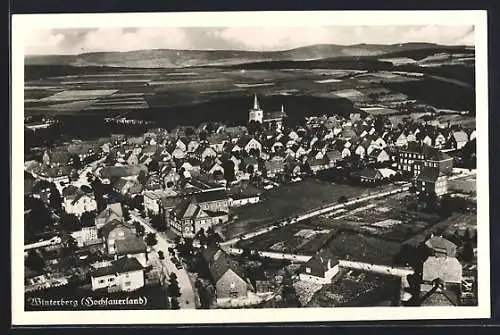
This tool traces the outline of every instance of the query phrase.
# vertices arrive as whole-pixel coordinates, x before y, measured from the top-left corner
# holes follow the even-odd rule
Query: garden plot
[[[331,92],[335,95],[342,98],[353,99],[363,99],[367,97],[361,92],[357,90],[353,89],[344,89],[346,90],[342,90]]]

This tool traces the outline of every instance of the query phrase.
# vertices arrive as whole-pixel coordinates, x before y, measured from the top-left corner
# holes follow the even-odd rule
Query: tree
[[[157,242],[156,234],[154,233],[148,233],[145,238],[145,241],[148,246],[152,246],[156,245],[158,241]]]
[[[43,259],[38,253],[36,250],[30,250],[28,253],[27,260],[26,258],[26,263],[29,269],[30,269],[37,272],[41,272],[45,266],[45,263]]]
[[[165,259],[163,251],[159,250],[161,251],[158,251],[158,255],[160,260],[164,260]]]
[[[81,226],[84,227],[90,227],[94,225],[95,221],[96,213],[93,211],[87,211],[82,214],[80,218]]]
[[[70,214],[66,213],[61,216],[60,224],[61,228],[67,232],[72,232],[77,231],[81,229],[81,224],[77,217],[73,214]]]
[[[127,206],[122,206],[122,209],[123,217],[125,221],[129,221],[131,219],[129,210]]]
[[[150,171],[157,172],[159,169],[159,164],[158,160],[154,159],[148,164],[148,170]]]
[[[167,288],[167,293],[169,297],[173,298],[177,298],[181,296],[180,289],[178,285],[177,277],[175,273],[173,271],[170,275],[169,282],[169,284]]]
[[[347,202],[348,200],[346,196],[340,196],[338,199],[338,203],[342,204]]]
[[[76,240],[70,235],[68,235],[65,240],[63,244],[63,254],[67,256],[71,255],[75,254],[74,253],[78,248],[78,244]]]
[[[145,171],[143,170],[142,169],[139,173],[139,175],[137,177],[137,181],[142,185],[146,185],[147,181],[148,181],[148,177]]]
[[[144,226],[142,226],[139,222],[135,221],[133,223],[136,233],[137,236],[144,236],[145,230]]]
[[[207,243],[207,237],[203,228],[201,228],[196,235],[196,237],[199,241],[201,245],[206,245]]]
[[[300,307],[300,302],[298,299],[296,290],[293,285],[293,281],[291,277],[291,275],[288,270],[285,270],[283,277],[281,294],[283,307]]]
[[[171,298],[170,305],[171,305],[171,309],[174,310],[179,310],[180,308],[179,302],[178,299],[174,298]]]
[[[161,231],[165,229],[165,223],[161,215],[157,214],[158,215],[153,215],[151,218],[151,223],[152,227],[159,231]]]
[[[462,259],[466,262],[470,262],[473,260],[474,254],[472,243],[469,241],[468,241],[464,243],[463,251],[462,255]]]
[[[82,165],[82,163],[78,155],[72,155],[71,158],[70,157],[72,163],[71,164],[72,167],[77,170],[81,169]]]
[[[60,194],[55,185],[51,188],[49,199],[49,203],[50,207],[57,210],[61,210],[62,206],[62,203],[63,199]]]
[[[229,160],[225,160],[222,164],[222,166],[224,170],[224,179],[225,179],[229,182],[234,181],[235,179],[235,173],[234,169],[235,165],[233,161]]]

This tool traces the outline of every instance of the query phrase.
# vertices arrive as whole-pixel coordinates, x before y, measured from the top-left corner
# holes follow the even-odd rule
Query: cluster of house
[[[419,305],[445,305],[450,306],[455,305],[459,305],[462,294],[463,274],[463,267],[456,257],[456,245],[448,240],[440,236],[433,236],[424,243],[430,249],[430,256],[423,262],[422,279],[420,284]],[[299,275],[300,280],[323,285],[331,283],[334,277],[339,273],[341,266],[339,261],[331,251],[327,249],[322,249],[312,257],[301,267]],[[401,301],[405,302],[412,298],[411,294],[403,290],[401,296]],[[404,282],[408,279],[403,278]]]

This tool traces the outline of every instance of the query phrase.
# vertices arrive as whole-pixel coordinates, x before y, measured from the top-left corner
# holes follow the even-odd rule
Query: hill
[[[91,66],[127,67],[138,68],[175,68],[184,67],[234,65],[244,63],[272,61],[300,61],[344,57],[379,56],[392,53],[431,49],[439,51],[450,47],[427,43],[405,43],[392,45],[372,44],[359,44],[347,46],[328,44],[314,45],[281,51],[270,51],[266,52],[254,51],[222,50],[182,50],[164,49],[142,50],[123,52],[106,52],[86,53],[75,55],[31,55],[25,57],[25,65],[54,65]]]

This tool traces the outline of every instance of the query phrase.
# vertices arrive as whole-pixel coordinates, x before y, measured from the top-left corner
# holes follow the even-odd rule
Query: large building
[[[260,123],[264,126],[269,129],[278,129],[278,130],[282,129],[283,123],[283,119],[287,116],[284,110],[284,106],[281,104],[281,110],[277,111],[264,113],[264,110],[260,106],[259,102],[256,95],[254,95],[254,103],[252,107],[249,111],[249,122],[254,121]]]
[[[450,175],[453,167],[453,158],[447,154],[425,144],[421,144],[416,142],[411,142],[399,150],[397,156],[397,166],[400,171],[409,173],[417,177],[425,167],[436,168],[441,173],[445,175]]]

